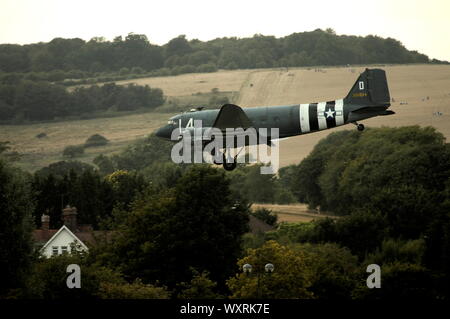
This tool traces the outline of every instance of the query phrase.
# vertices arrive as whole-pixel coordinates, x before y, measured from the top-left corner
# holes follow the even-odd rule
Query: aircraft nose
[[[156,136],[161,138],[164,137],[163,127],[161,127],[157,129],[155,133]]]
[[[169,132],[169,128],[167,126],[163,126],[156,130],[155,134],[157,137],[164,138],[170,138]]]

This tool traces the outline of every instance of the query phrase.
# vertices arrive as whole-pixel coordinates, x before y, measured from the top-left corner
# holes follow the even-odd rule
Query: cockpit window
[[[175,125],[175,121],[173,120],[169,120],[168,123],[168,125]]]

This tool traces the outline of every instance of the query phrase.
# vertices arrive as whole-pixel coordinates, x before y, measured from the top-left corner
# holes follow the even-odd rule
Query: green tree
[[[170,294],[165,287],[157,287],[149,284],[145,284],[140,280],[136,279],[133,283],[119,283],[101,282],[100,285],[99,290],[96,295],[102,299],[168,299],[170,296]]]
[[[306,244],[293,246],[293,249],[303,252],[306,257],[306,263],[308,267],[312,272],[310,290],[316,298],[333,300],[338,299],[351,299],[353,291],[357,284],[359,265],[357,257],[351,254],[349,249],[330,243],[316,245]]]
[[[248,264],[252,265],[252,274],[247,274],[240,272],[228,280],[227,284],[231,292],[231,298],[247,298],[290,299],[294,299],[298,298],[303,299],[313,298],[313,294],[308,289],[311,284],[311,272],[308,268],[305,262],[305,255],[301,252],[296,252],[289,248],[281,245],[273,241],[267,241],[261,248],[255,249],[249,249],[248,255],[238,261],[238,266],[241,271],[244,264]],[[264,268],[267,263],[272,263],[275,267],[273,273],[266,274]]]
[[[173,55],[178,55],[180,56],[191,52],[192,49],[189,43],[186,39],[186,35],[181,35],[171,40],[166,44],[165,53],[166,57],[169,57]]]
[[[106,180],[110,185],[112,187],[114,199],[114,203],[123,205],[127,208],[131,203],[139,192],[143,191],[148,184],[144,179],[142,175],[136,172],[130,172],[123,170],[117,170],[110,174],[105,177]]]
[[[80,155],[84,154],[84,145],[68,145],[70,146],[66,146],[63,151],[63,156],[72,158],[82,156]]]
[[[59,161],[42,168],[35,172],[35,176],[40,177],[48,177],[51,173],[55,177],[62,178],[67,175],[72,171],[76,173],[81,175],[84,171],[94,171],[94,166],[80,161],[74,160],[68,161]]]
[[[241,194],[241,196],[251,202],[266,203],[274,203],[278,189],[277,180],[274,175],[266,174],[261,174],[260,171],[261,165],[257,165],[245,166],[241,167],[234,171],[230,175],[232,183],[231,186],[233,191],[237,194]]]
[[[297,195],[300,201],[305,201],[312,207],[319,205],[322,210],[330,210],[340,215],[346,215],[352,212],[361,211],[382,214],[388,234],[393,237],[417,238],[425,231],[435,217],[442,214],[446,197],[445,188],[450,175],[450,148],[441,134],[431,127],[421,128],[413,126],[411,127],[371,129],[363,134],[347,131],[331,134],[317,145],[313,151],[298,167],[287,171],[291,176],[284,174],[281,178],[292,183],[292,192]]]
[[[234,263],[240,252],[241,236],[247,231],[248,215],[247,206],[234,201],[229,190],[229,183],[222,171],[206,166],[194,166],[179,179],[174,189],[158,191],[151,188],[144,192],[133,205],[133,210],[128,216],[112,249],[110,261],[119,265],[130,278],[140,277],[148,283],[158,280],[172,289],[179,282],[187,282],[191,277],[191,266],[201,272],[206,271],[211,273],[212,280],[217,281],[219,286],[233,272]]]
[[[215,292],[217,285],[218,284],[209,279],[209,274],[205,271],[200,274],[198,271],[193,270],[193,276],[190,282],[184,282],[179,285],[179,290],[181,290],[177,297],[177,298],[182,299],[216,299],[222,297]]]
[[[125,281],[120,273],[111,269],[93,263],[93,259],[89,257],[84,253],[56,256],[49,258],[42,258],[34,264],[29,275],[25,286],[22,291],[23,297],[30,298],[55,299],[78,299],[119,298],[123,299],[130,298],[136,299],[141,298],[167,298],[168,295],[165,289],[142,284],[139,280],[129,284]],[[81,288],[75,289],[68,289],[66,281],[68,276],[67,266],[71,264],[76,264],[80,266],[81,276]]]
[[[84,145],[85,147],[100,146],[106,145],[109,141],[108,139],[99,134],[94,134],[87,139]]]
[[[34,206],[34,202],[29,181],[25,174],[17,169],[12,167],[0,158],[0,266],[0,297],[7,295],[10,290],[19,288],[23,284],[31,262],[32,247],[31,234],[33,226],[31,216]]]
[[[383,240],[382,245],[372,253],[367,256],[365,260],[365,264],[376,264],[381,265],[391,263],[399,262],[415,264],[421,264],[425,251],[425,241],[421,239],[405,241],[391,238]]]
[[[109,157],[106,156],[102,154],[101,154],[94,158],[93,162],[99,169],[100,174],[105,175],[112,173],[114,170],[114,165]]]
[[[276,213],[274,213],[270,210],[265,208],[259,208],[251,212],[252,215],[270,225],[274,226],[277,222],[278,217]]]
[[[37,204],[34,213],[36,225],[40,224],[41,215],[44,213],[50,215],[50,226],[58,229],[61,225],[61,218],[62,208],[69,204],[76,207],[78,211],[78,219],[80,223],[90,224],[96,229],[100,222],[111,215],[113,205],[117,202],[114,191],[111,184],[107,181],[89,165],[79,167],[77,162],[70,163],[61,163],[42,170],[35,173],[33,184],[33,189],[36,195]],[[126,191],[132,193],[135,189],[130,189]]]
[[[136,142],[128,146],[125,150],[118,154],[111,157],[111,159],[116,169],[131,170],[140,170],[145,168],[156,162],[166,162],[170,161],[170,154],[172,146],[172,142],[161,139],[152,134],[147,137]]]
[[[355,299],[412,299],[432,299],[434,291],[432,278],[429,270],[419,264],[404,263],[396,261],[396,262],[383,265],[381,269],[381,289],[368,289],[366,285],[367,272],[361,277],[365,277],[355,289],[353,295]]]

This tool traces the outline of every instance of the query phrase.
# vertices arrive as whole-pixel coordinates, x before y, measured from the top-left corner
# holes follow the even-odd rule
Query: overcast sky
[[[89,39],[95,36],[104,36],[108,41],[119,35],[125,35],[131,32],[147,35],[151,43],[162,45],[180,34],[184,34],[190,39],[210,40],[219,37],[250,37],[257,33],[279,37],[296,32],[311,31],[318,28],[333,28],[337,34],[359,35],[364,36],[369,34],[394,38],[402,42],[409,50],[416,50],[433,58],[450,61],[450,0],[338,0],[334,1],[306,0],[269,0],[246,1],[242,0],[162,0],[158,1],[128,0],[124,1],[106,0],[0,0],[0,43],[13,43],[24,44],[49,41],[56,37]]]

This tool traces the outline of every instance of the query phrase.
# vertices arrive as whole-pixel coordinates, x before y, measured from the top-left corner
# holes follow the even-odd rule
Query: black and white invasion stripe
[[[299,105],[300,131],[302,133],[304,133],[331,128],[345,124],[344,118],[343,99],[333,101],[316,103],[302,104]]]

